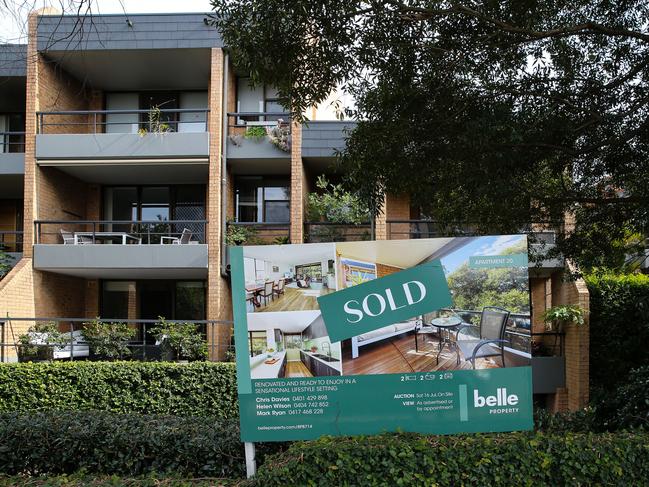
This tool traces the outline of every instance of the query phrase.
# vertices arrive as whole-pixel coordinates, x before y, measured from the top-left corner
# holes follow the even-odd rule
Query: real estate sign
[[[369,434],[397,430],[440,434],[531,429],[532,405],[530,319],[526,236],[520,235],[501,236],[257,246],[230,248],[237,370],[242,440],[248,442],[310,439],[325,435]]]

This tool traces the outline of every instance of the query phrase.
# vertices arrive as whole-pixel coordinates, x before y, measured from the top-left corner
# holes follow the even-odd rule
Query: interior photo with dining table
[[[247,313],[311,310],[318,310],[317,297],[336,291],[335,250],[335,243],[318,243],[291,247],[290,252],[286,246],[275,245],[251,246],[244,247],[244,266],[247,309]]]

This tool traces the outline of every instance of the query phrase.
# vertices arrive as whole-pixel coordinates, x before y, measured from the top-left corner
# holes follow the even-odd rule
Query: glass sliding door
[[[236,206],[236,220],[240,222],[263,223],[288,223],[290,219],[290,193],[289,182],[287,178],[240,177],[235,180]]]

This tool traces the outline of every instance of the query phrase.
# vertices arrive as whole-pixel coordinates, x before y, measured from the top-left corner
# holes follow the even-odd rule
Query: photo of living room
[[[248,347],[250,358],[251,379],[256,379],[337,376],[342,375],[341,350],[339,342],[332,343],[327,335],[326,327],[319,311],[310,310],[306,311],[256,313],[248,314]]]
[[[248,313],[311,310],[318,310],[317,297],[336,290],[335,247],[333,243],[319,243],[292,247],[289,252],[287,246],[275,245],[253,246],[244,247],[244,262],[247,309]]]
[[[514,235],[501,237],[459,237],[400,241],[344,242],[336,245],[336,267],[339,290],[437,259],[441,261],[453,300],[451,307],[368,332],[342,342],[343,364],[346,375],[415,372],[429,372],[464,369],[478,369],[529,365],[531,358],[529,331],[530,315],[527,262],[527,240],[525,236]],[[482,262],[496,262],[492,267]]]

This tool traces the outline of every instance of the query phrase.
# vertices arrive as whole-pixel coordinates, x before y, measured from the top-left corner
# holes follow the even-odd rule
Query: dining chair
[[[284,294],[284,291],[285,279],[281,278],[283,279],[279,279],[277,283],[274,287],[274,292],[278,297],[283,294]]]
[[[267,305],[268,299],[270,297],[272,301],[274,298],[274,290],[273,292],[274,285],[274,281],[268,281],[264,283],[264,288],[261,294],[261,295],[264,299],[264,305]]]

